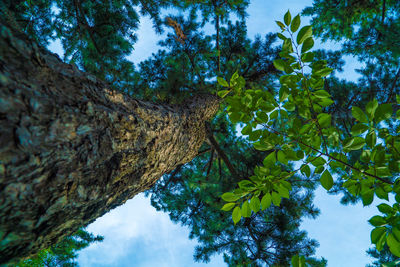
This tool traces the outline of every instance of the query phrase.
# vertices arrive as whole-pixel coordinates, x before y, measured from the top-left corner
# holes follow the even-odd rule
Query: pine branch
[[[235,170],[233,166],[225,153],[221,148],[215,139],[213,134],[209,123],[207,122],[206,121],[205,125],[207,137],[213,147],[217,152],[219,156],[224,162],[230,172],[236,179],[240,179],[240,177]]]
[[[397,72],[394,80],[390,90],[388,96],[386,100],[386,103],[388,103],[394,95],[395,89],[396,84],[398,79],[400,75],[400,66]]]

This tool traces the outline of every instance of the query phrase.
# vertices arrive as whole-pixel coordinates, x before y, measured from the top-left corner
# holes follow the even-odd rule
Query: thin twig
[[[367,176],[373,177],[374,178],[382,182],[389,184],[393,184],[393,182],[389,181],[386,180],[377,176],[361,170],[341,160],[336,158],[329,154],[319,150],[303,142],[296,138],[291,137],[272,128],[267,125],[265,125],[268,129],[272,130],[274,133],[282,135],[293,140],[298,143],[303,145],[313,150],[314,151],[326,156],[331,159],[336,161],[348,167],[353,170],[357,171]]]

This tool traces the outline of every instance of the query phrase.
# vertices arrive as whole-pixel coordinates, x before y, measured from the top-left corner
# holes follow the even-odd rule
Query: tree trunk
[[[193,159],[205,138],[204,122],[212,118],[218,108],[219,101],[213,96],[196,97],[178,106],[151,103],[133,99],[108,89],[106,84],[70,65],[64,63],[55,55],[37,46],[25,36],[0,23],[0,264],[13,262],[36,253],[75,231],[152,186],[160,176]]]

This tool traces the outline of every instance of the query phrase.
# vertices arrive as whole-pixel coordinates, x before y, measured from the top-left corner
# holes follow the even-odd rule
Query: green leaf
[[[271,149],[272,148],[274,147],[270,144],[268,144],[263,142],[257,141],[259,142],[255,142],[253,145],[255,149],[262,151],[266,151]]]
[[[393,208],[390,205],[383,203],[377,206],[379,211],[383,213],[388,215],[389,214],[393,212]]]
[[[270,207],[271,203],[271,194],[267,193],[263,196],[263,197],[261,201],[262,209],[263,210],[268,209],[266,208]]]
[[[367,206],[371,204],[373,202],[374,196],[374,191],[375,190],[371,189],[361,194],[363,205],[363,206]]]
[[[355,124],[351,129],[351,133],[353,136],[362,134],[363,133],[368,130],[368,126],[364,124],[360,123],[359,124]]]
[[[376,249],[379,251],[381,251],[386,242],[386,233],[382,235],[381,236],[377,242],[376,245]]]
[[[304,158],[304,151],[300,150],[299,149],[296,153],[296,160],[300,160]]]
[[[288,165],[288,160],[284,152],[280,150],[281,151],[278,151],[277,157],[279,162],[281,162],[281,163],[286,165],[287,163]]]
[[[299,255],[294,255],[291,259],[291,261],[292,267],[299,267]]]
[[[240,113],[236,112],[231,112],[230,114],[229,112],[229,117],[232,123],[236,123],[240,121],[240,115],[241,117]]]
[[[365,123],[369,122],[368,121],[368,120],[365,114],[359,107],[353,106],[352,109],[352,114],[354,118],[360,122]]]
[[[293,20],[291,24],[291,27],[290,28],[293,33],[297,31],[300,25],[301,21],[301,20],[299,15],[296,15]]]
[[[275,68],[281,71],[284,71],[285,69],[286,62],[283,60],[281,59],[277,59],[273,61],[273,66],[274,64]]]
[[[314,41],[312,37],[308,37],[304,42],[302,46],[301,53],[303,54],[309,50],[314,46]]]
[[[241,131],[241,134],[244,135],[248,135],[252,132],[252,128],[251,124],[247,124]]]
[[[331,124],[331,115],[326,113],[320,113],[322,114],[318,114],[317,119],[320,126],[320,127],[325,128],[329,127]]]
[[[389,247],[390,252],[394,255],[398,257],[400,257],[400,242],[397,241],[393,235],[394,234],[389,234],[387,238],[387,244]]]
[[[285,187],[282,185],[280,185],[277,190],[278,190],[278,192],[281,197],[289,199],[289,190]]]
[[[278,38],[279,38],[284,41],[285,40],[287,39],[283,34],[279,33],[277,33]]]
[[[247,180],[243,180],[238,183],[239,187],[240,188],[245,189],[254,188],[254,184],[251,181]]]
[[[328,98],[326,98],[322,99],[320,102],[319,100],[319,104],[323,107],[327,107],[334,103],[334,101],[332,101],[332,100]]]
[[[320,157],[314,157],[309,159],[309,162],[316,167],[324,165],[326,162],[326,161],[323,157],[319,156]]]
[[[245,85],[245,79],[241,76],[239,76],[236,80],[236,89],[243,89]]]
[[[392,232],[394,236],[397,240],[398,241],[400,242],[400,229],[399,229],[395,227],[393,227],[392,230]]]
[[[276,152],[274,151],[270,153],[263,161],[264,166],[268,167],[272,167],[275,164],[276,160]]]
[[[382,226],[387,224],[386,220],[382,217],[377,215],[375,216],[373,216],[369,221],[370,224],[374,226]]]
[[[397,260],[385,263],[383,263],[382,262],[381,267],[398,267],[400,263],[400,259]]]
[[[388,166],[383,166],[381,167],[376,167],[376,175],[382,177],[388,177],[392,176],[392,173],[390,171]]]
[[[282,45],[282,52],[280,53],[284,53],[286,56],[284,57],[289,57],[287,56],[290,52],[291,54],[294,50],[293,51],[293,46],[290,38],[289,38],[285,40]]]
[[[285,29],[285,25],[281,22],[279,21],[275,21],[277,25],[282,29],[280,30],[284,30]]]
[[[329,171],[327,170],[325,170],[321,176],[320,179],[321,185],[327,190],[331,189],[333,185],[333,179]]]
[[[333,70],[332,68],[323,68],[323,69],[317,71],[313,74],[320,76],[318,77],[324,77],[329,75]]]
[[[301,28],[297,36],[297,44],[301,44],[308,38],[312,35],[312,27],[308,25]]]
[[[365,144],[365,139],[361,137],[352,137],[354,138],[350,138],[342,147],[348,150],[357,150],[363,148]]]
[[[311,171],[310,167],[306,164],[304,164],[301,168],[301,173],[305,175],[306,177],[310,177]]]
[[[262,130],[258,129],[259,130],[256,130],[250,133],[249,136],[249,140],[251,141],[255,141],[259,139],[262,133]]]
[[[253,212],[256,213],[260,210],[260,201],[258,197],[254,196],[253,196],[250,201],[250,207]]]
[[[245,217],[249,217],[251,216],[251,212],[248,201],[244,201],[241,208],[241,216],[247,218]]]
[[[378,198],[387,200],[388,201],[389,201],[388,194],[388,193],[384,191],[382,186],[378,186],[377,188],[376,186],[375,192]]]
[[[376,110],[378,106],[378,101],[374,98],[372,101],[368,102],[366,106],[366,110],[367,116],[368,116],[370,120],[374,120],[373,119],[375,115]]]
[[[286,85],[282,85],[279,91],[279,101],[281,102],[285,101],[288,97],[290,93],[288,87]],[[271,117],[272,119],[272,116]]]
[[[367,134],[365,139],[368,146],[372,148],[376,145],[376,141],[377,137],[375,131],[376,130],[372,130]]]
[[[217,80],[220,85],[224,87],[229,87],[229,85],[227,81],[221,77],[217,77]]]
[[[219,97],[223,98],[227,95],[229,94],[230,90],[220,90],[222,91],[218,91],[218,93],[217,93]]]
[[[306,261],[304,256],[294,255],[291,259],[291,261],[292,267],[306,267]]]
[[[391,116],[393,112],[392,105],[390,104],[382,104],[381,106],[380,104],[376,110],[375,115],[375,122],[378,123],[383,120],[389,119]]]
[[[262,111],[257,111],[256,116],[257,114],[257,118],[261,121],[259,122],[266,123],[267,123],[269,119],[267,113]]]
[[[319,90],[312,93],[314,94],[314,95],[319,98],[328,98],[332,96],[326,91],[324,90]]]
[[[314,59],[314,53],[312,52],[308,52],[301,55],[301,60],[304,62],[312,62]]]
[[[230,85],[232,86],[236,81],[239,77],[238,70],[236,70],[232,76],[230,80]]]
[[[221,197],[224,201],[231,202],[233,202],[239,199],[240,197],[240,195],[235,195],[235,194],[231,192],[226,192],[228,193],[224,193]]]
[[[291,15],[289,9],[284,16],[284,21],[287,26],[289,26],[291,22]]]
[[[235,224],[240,221],[241,217],[241,211],[240,207],[236,206],[238,207],[235,207],[232,213],[232,219],[234,223]]]
[[[281,202],[281,198],[279,194],[273,191],[272,194],[272,202],[275,206],[279,206]]]
[[[237,204],[233,203],[228,203],[224,205],[221,209],[221,210],[225,211],[229,211]]]
[[[287,102],[282,106],[288,111],[294,111],[296,106],[295,105],[294,103],[287,101],[289,102]]]
[[[384,227],[376,227],[378,228],[374,228],[371,232],[371,241],[373,244],[377,244],[377,243],[382,236],[386,234],[386,228]]]

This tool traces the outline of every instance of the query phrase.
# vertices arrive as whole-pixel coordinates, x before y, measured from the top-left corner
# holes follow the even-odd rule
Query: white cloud
[[[196,241],[188,239],[188,229],[172,223],[166,213],[158,212],[150,205],[150,200],[141,194],[126,202],[126,204],[115,209],[98,219],[88,227],[88,231],[97,234],[104,236],[104,241],[90,246],[80,253],[78,261],[82,267],[89,266],[137,266],[142,267],[149,266],[200,266],[204,264],[195,264],[192,257]],[[222,257],[214,258],[209,266],[213,266],[213,261],[218,266],[223,265],[222,261]]]

